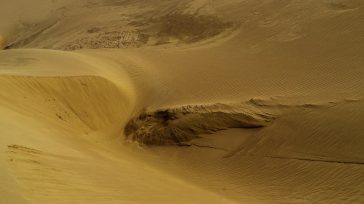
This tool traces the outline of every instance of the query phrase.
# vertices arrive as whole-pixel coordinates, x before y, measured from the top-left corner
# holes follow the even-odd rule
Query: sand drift
[[[309,0],[305,1],[221,0],[152,0],[84,0],[34,1],[15,0],[0,2],[0,110],[0,203],[136,203],[140,204],[201,203],[303,204],[319,203],[364,204],[364,45],[364,3],[360,0]]]

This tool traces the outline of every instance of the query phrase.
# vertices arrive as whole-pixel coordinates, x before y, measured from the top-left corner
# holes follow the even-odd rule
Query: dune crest
[[[260,204],[319,204],[364,204],[364,68],[364,4],[362,0],[158,0],[2,0],[0,7],[0,203],[81,203],[169,204],[178,203],[205,204],[245,203]]]

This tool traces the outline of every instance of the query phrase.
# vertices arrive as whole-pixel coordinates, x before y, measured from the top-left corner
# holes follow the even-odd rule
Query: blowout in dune
[[[35,1],[15,0],[0,2],[0,65],[0,203],[126,203],[141,204],[202,203],[303,204],[319,203],[360,204],[364,203],[364,60],[364,3],[360,0],[309,0],[305,1],[253,0],[150,0],[81,0]]]

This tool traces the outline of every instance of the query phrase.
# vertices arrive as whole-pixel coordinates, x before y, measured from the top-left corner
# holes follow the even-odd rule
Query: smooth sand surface
[[[125,0],[31,1],[16,0],[0,3],[0,66],[0,203],[232,203],[261,203],[265,204],[296,203],[336,203],[359,204],[364,202],[364,76],[364,3],[360,0],[318,0],[296,1],[234,0],[173,0],[133,1]]]

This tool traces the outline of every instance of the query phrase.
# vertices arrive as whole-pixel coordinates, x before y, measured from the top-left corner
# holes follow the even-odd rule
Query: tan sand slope
[[[317,0],[295,1],[237,0],[226,1],[190,0],[154,1],[104,0],[52,1],[46,2],[18,0],[0,3],[0,43],[5,50],[0,51],[0,165],[0,203],[269,203],[356,203],[364,203],[364,140],[363,135],[364,109],[364,20],[364,3],[360,0]]]
[[[132,156],[133,150],[120,150],[117,142],[122,132],[122,124],[127,117],[131,108],[130,104],[124,104],[129,100],[113,84],[102,78],[91,76],[36,77],[32,76],[1,76],[2,87],[1,100],[1,131],[4,136],[1,141],[2,151],[2,174],[6,179],[9,174],[17,176],[9,179],[8,184],[2,186],[3,195],[1,202],[14,202],[19,199],[17,195],[11,194],[17,192],[16,188],[12,186],[14,181],[21,184],[20,188],[25,198],[38,203],[57,202],[61,203],[108,202],[113,201],[117,204],[121,201],[126,203],[143,202],[153,203],[168,202],[173,202],[181,192],[191,195],[185,202],[194,197],[196,203],[208,202],[213,203],[230,202],[222,198],[144,165],[139,158]],[[104,112],[108,109],[109,113]]]

